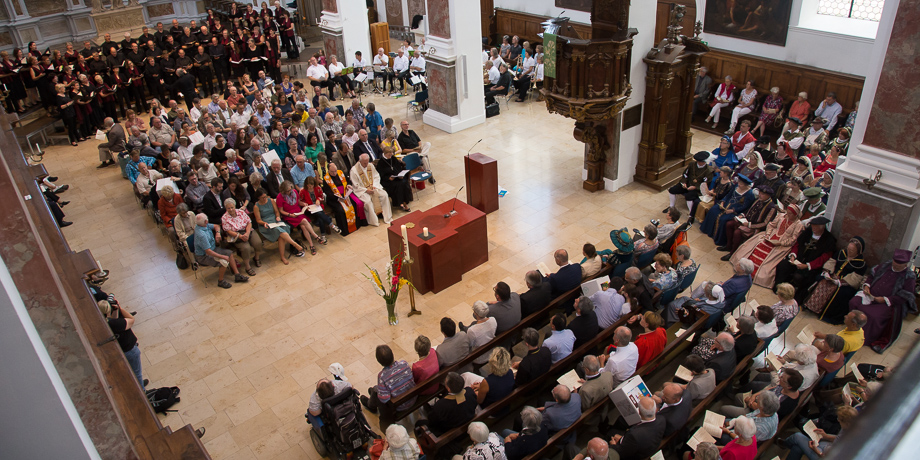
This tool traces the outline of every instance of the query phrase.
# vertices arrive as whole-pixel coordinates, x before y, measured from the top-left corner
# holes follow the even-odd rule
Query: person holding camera
[[[136,337],[131,328],[135,322],[134,316],[126,310],[116,301],[110,296],[108,300],[100,300],[97,304],[101,312],[106,319],[126,358],[140,385],[144,388],[148,381],[142,377],[141,356]]]

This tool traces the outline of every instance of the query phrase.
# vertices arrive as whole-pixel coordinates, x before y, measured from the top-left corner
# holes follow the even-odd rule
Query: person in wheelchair
[[[340,380],[331,381],[324,379],[317,382],[317,390],[311,399],[306,417],[311,426],[310,436],[316,450],[322,457],[345,458],[350,453],[359,449],[366,449],[371,440],[381,438],[371,428],[363,414],[359,400],[359,394],[348,382]],[[320,410],[315,410],[318,404]]]

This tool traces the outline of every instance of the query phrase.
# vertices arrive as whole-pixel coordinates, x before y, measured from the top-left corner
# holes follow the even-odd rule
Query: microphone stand
[[[457,213],[455,210],[456,201],[458,197],[460,192],[466,186],[461,186],[455,195],[455,198],[452,204],[452,208],[450,212],[446,214],[444,214],[444,218],[448,218],[456,214]]]

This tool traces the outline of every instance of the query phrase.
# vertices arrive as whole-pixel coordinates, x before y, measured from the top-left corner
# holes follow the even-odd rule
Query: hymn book
[[[725,322],[729,327],[732,331],[737,329],[737,320],[733,317],[731,313],[727,313],[724,318]]]
[[[803,427],[804,432],[816,443],[817,443],[821,440],[821,436],[814,431],[818,428],[817,427],[812,420],[809,420]]]
[[[804,344],[811,345],[815,338],[813,329],[809,325],[805,325],[797,336],[799,341]]]
[[[693,377],[691,371],[684,366],[680,365],[675,373],[675,377],[689,383]]]
[[[678,337],[682,336],[688,330],[686,330],[682,328],[675,333],[675,336]],[[692,334],[684,340],[691,341],[692,341],[695,336],[695,332],[694,334]]]
[[[707,410],[704,417],[703,427],[712,437],[717,438],[722,436],[722,427],[725,421],[725,416],[720,414]]]
[[[583,385],[583,382],[579,382],[580,379],[574,369],[572,369],[567,373],[560,377],[557,381],[560,384],[568,387],[571,392],[579,388]]]
[[[602,290],[609,285],[610,280],[608,276],[603,276],[585,282],[581,284],[581,288],[583,293],[585,297],[590,297],[597,292]]]
[[[769,364],[774,370],[778,370],[782,367],[782,363],[778,360],[778,358],[773,352],[769,352],[766,358],[766,360]]]
[[[537,269],[543,277],[548,277],[551,273],[548,267],[545,263],[541,262],[537,264]]]
[[[853,375],[857,380],[857,382],[860,380],[865,380],[864,376],[861,373],[858,369],[857,365],[858,364],[854,363],[850,365]]]
[[[657,452],[652,456],[651,455],[651,460],[665,460],[661,450],[660,452],[660,450]]]
[[[697,450],[698,445],[705,442],[716,443],[716,439],[708,433],[704,427],[700,427],[686,443],[693,451]]]

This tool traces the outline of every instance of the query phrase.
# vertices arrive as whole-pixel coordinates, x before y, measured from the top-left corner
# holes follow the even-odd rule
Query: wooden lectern
[[[497,160],[480,153],[474,153],[464,157],[467,197],[467,203],[472,206],[487,214],[499,209],[499,204],[497,170]]]

